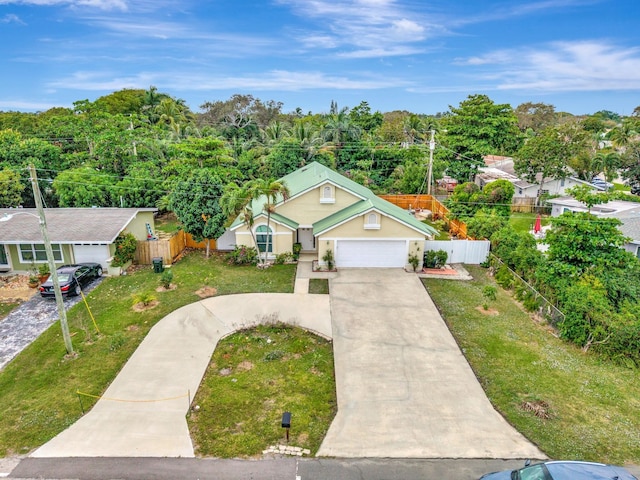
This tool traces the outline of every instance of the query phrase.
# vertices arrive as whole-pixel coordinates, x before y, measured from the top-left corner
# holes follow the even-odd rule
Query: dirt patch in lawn
[[[37,291],[37,289],[28,287],[28,275],[8,275],[0,277],[0,303],[21,303],[32,297]]]
[[[214,296],[217,294],[217,289],[213,287],[206,286],[201,288],[195,292],[200,298],[206,298]]]

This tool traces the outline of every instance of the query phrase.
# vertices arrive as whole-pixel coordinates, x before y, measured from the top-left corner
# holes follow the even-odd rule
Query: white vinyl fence
[[[442,250],[446,251],[448,255],[447,259],[447,263],[481,264],[487,260],[490,249],[490,242],[487,240],[436,240],[434,241],[425,241],[425,251],[433,250],[434,251]]]

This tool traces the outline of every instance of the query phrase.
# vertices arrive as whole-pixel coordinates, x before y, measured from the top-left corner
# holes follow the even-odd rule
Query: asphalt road
[[[53,480],[63,479],[100,480],[124,479],[131,480],[278,480],[325,480],[329,479],[352,480],[427,480],[431,479],[464,480],[478,479],[482,474],[492,471],[521,467],[523,460],[457,459],[359,459],[279,458],[268,460],[241,460],[137,458],[26,458],[10,473],[9,478]]]

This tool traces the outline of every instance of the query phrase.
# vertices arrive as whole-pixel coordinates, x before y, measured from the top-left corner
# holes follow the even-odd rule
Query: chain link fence
[[[555,305],[546,298],[531,285],[494,254],[490,252],[489,257],[489,263],[495,270],[494,274],[497,282],[504,288],[508,288],[513,289],[516,298],[521,301],[528,311],[535,312],[547,321],[551,325],[555,328],[564,320],[565,316]],[[509,272],[510,276],[504,274],[505,269]]]

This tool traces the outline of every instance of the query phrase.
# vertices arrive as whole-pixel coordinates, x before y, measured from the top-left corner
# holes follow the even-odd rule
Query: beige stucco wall
[[[418,238],[426,239],[425,237],[415,230],[406,226],[391,218],[378,213],[380,229],[364,229],[365,220],[368,216],[368,212],[366,214],[356,217],[345,223],[323,234],[322,237],[337,238]]]
[[[335,241],[341,239],[408,239],[407,262],[406,268],[409,268],[408,259],[410,254],[416,254],[419,260],[419,267],[421,266],[423,257],[425,236],[391,218],[385,216],[378,213],[380,225],[380,229],[364,229],[365,222],[368,217],[368,212],[351,220],[333,229],[318,237],[317,241],[318,251],[318,261],[321,265],[325,265],[322,259],[327,250],[331,249],[335,257]]]
[[[139,212],[136,216],[127,226],[123,231],[127,233],[132,233],[137,239],[142,241],[147,239],[147,233],[146,224],[149,223],[155,235],[154,212]]]
[[[270,226],[273,232],[272,240],[273,240],[272,256],[287,252],[292,252],[294,240],[294,233],[290,228],[276,223],[272,221]],[[255,246],[251,235],[248,229],[243,225],[235,229],[236,235],[236,245]],[[261,225],[266,225],[266,222],[259,218],[253,226],[254,231]]]
[[[359,198],[331,184],[323,184],[323,185],[293,199],[287,201],[277,207],[278,213],[297,222],[301,225],[309,225],[347,207],[360,200]],[[333,189],[334,193],[335,203],[321,203],[321,193],[325,185],[330,185]]]

